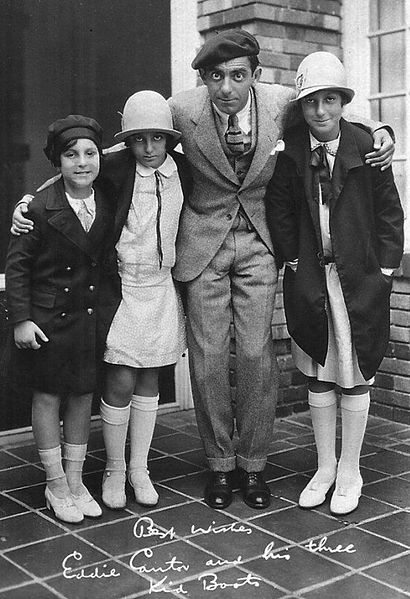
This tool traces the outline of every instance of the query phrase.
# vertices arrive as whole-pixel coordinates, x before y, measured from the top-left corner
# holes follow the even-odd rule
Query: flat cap
[[[48,129],[47,143],[44,151],[48,159],[49,159],[55,167],[60,165],[60,155],[63,149],[70,141],[81,138],[90,139],[95,143],[99,151],[101,151],[103,130],[97,121],[92,118],[79,115],[68,115],[67,117],[57,120],[50,125]]]
[[[223,31],[208,39],[204,44],[193,61],[191,65],[193,69],[197,69],[209,66],[214,66],[221,63],[238,57],[247,56],[254,56],[259,55],[260,47],[255,37],[246,31],[241,29],[233,29]]]

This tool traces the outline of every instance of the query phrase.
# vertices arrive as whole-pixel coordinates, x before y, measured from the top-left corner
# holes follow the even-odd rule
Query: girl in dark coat
[[[345,70],[337,57],[325,52],[317,52],[306,57],[299,67],[296,79],[299,103],[306,123],[290,131],[285,140],[285,150],[278,160],[275,173],[267,189],[267,217],[278,260],[285,263],[284,294],[286,316],[296,365],[309,379],[309,402],[318,454],[318,470],[299,498],[300,507],[311,508],[324,503],[327,492],[336,481],[329,509],[336,514],[349,513],[357,507],[363,482],[359,470],[359,460],[369,407],[369,386],[384,355],[389,337],[389,306],[393,269],[399,266],[403,249],[403,212],[390,168],[382,171],[365,164],[365,155],[372,146],[371,136],[341,118],[343,105],[351,101],[355,92],[346,86]],[[337,464],[335,450],[336,424],[336,384],[341,388],[342,436],[341,456]]]
[[[34,225],[29,234],[11,238],[6,267],[6,286],[10,320],[14,327],[16,367],[28,374],[33,391],[32,408],[32,429],[47,479],[45,494],[47,507],[52,508],[57,518],[66,522],[81,522],[85,516],[96,517],[101,515],[101,509],[82,482],[82,467],[87,447],[92,397],[96,385],[97,307],[104,242],[109,230],[111,209],[103,195],[92,186],[99,172],[102,135],[102,129],[95,120],[79,115],[71,115],[50,125],[45,153],[54,166],[59,168],[62,178],[36,195],[30,205],[29,213]],[[63,421],[65,472],[62,466],[59,409],[62,398],[67,398]]]

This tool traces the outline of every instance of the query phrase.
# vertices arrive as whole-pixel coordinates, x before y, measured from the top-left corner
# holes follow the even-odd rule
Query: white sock
[[[327,482],[334,479],[336,468],[336,452],[335,448],[336,438],[336,424],[337,398],[334,390],[330,390],[322,393],[308,391],[308,398],[318,457],[318,469],[315,475],[315,483]]]
[[[63,468],[62,461],[61,447],[59,444],[57,447],[49,449],[38,449],[40,460],[45,470],[47,485],[49,489],[56,497],[61,498],[66,497],[70,492],[68,487],[65,473]]]
[[[65,467],[65,472],[67,480],[71,493],[78,497],[87,491],[87,490],[82,481],[82,476],[83,464],[86,456],[87,444],[70,444],[65,442],[63,445],[63,456]]]
[[[159,395],[152,397],[148,397],[133,395],[131,402],[130,431],[130,437],[131,447],[129,469],[131,472],[137,470],[147,470],[147,465],[148,455],[154,431],[158,406]]]
[[[366,427],[371,395],[367,392],[360,395],[348,395],[342,394],[341,403],[342,425],[342,447],[338,467],[338,481],[347,484],[356,482],[360,476],[359,464],[360,454]]]
[[[125,472],[126,467],[125,460],[125,448],[126,438],[130,414],[130,405],[123,407],[115,407],[107,404],[101,399],[100,408],[100,412],[102,423],[103,436],[107,457],[106,470],[111,471],[120,471]]]

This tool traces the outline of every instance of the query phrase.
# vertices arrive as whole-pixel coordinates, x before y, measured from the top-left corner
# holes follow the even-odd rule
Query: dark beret
[[[67,117],[57,120],[50,125],[48,129],[47,144],[44,150],[47,157],[54,166],[60,166],[60,156],[65,146],[71,141],[81,138],[90,139],[95,143],[101,153],[103,130],[97,121],[91,118],[80,115],[68,115]]]
[[[234,29],[221,32],[207,40],[199,51],[191,65],[193,69],[197,69],[209,66],[214,66],[221,63],[238,57],[247,56],[257,56],[260,50],[259,44],[254,36],[242,29]]]

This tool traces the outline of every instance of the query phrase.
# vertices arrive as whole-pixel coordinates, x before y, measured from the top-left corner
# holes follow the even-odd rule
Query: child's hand
[[[382,171],[386,169],[391,165],[395,147],[393,140],[387,130],[383,128],[376,130],[373,134],[374,143],[373,145],[374,151],[366,154],[366,164],[369,164],[374,167],[380,167]]]
[[[12,225],[10,230],[13,235],[18,236],[23,233],[27,233],[33,229],[33,221],[30,220],[24,217],[24,215],[28,210],[28,203],[21,201],[16,207],[13,213],[12,218]],[[23,197],[26,198],[26,196]]]
[[[30,320],[26,320],[15,325],[14,330],[14,338],[16,346],[20,349],[31,349],[38,350],[41,346],[36,339],[36,334],[43,342],[48,342],[49,340],[44,333],[34,322]]]

